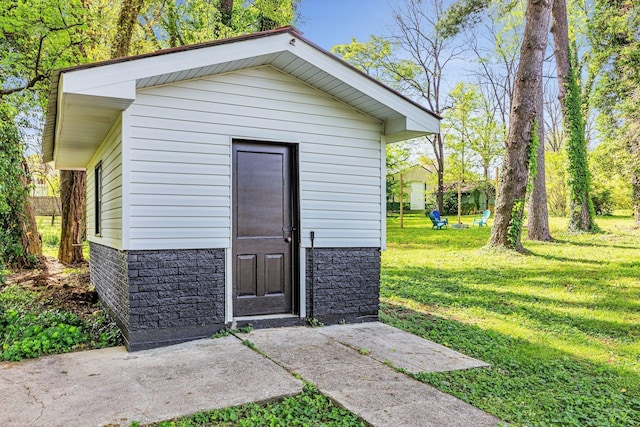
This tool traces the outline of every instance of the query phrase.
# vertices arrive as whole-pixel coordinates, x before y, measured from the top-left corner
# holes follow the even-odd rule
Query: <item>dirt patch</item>
[[[44,257],[38,269],[16,271],[7,276],[7,280],[5,286],[16,285],[38,294],[41,302],[48,308],[60,309],[74,313],[83,318],[88,319],[100,308],[97,304],[98,296],[89,279],[89,267],[87,262],[73,267],[68,267],[58,262],[56,258],[50,257]]]

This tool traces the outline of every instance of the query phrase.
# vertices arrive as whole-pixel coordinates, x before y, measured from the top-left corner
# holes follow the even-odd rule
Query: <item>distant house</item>
[[[426,206],[426,200],[428,192],[433,193],[433,189],[429,191],[429,182],[433,182],[435,170],[430,166],[419,164],[415,164],[392,175],[392,178],[397,188],[400,181],[400,177],[402,174],[403,190],[403,203],[409,203],[410,210],[425,210]],[[394,205],[399,203],[399,195],[394,193],[391,201]]]
[[[385,245],[385,144],[439,132],[439,117],[309,42],[291,27],[60,70],[53,73],[43,144],[45,161],[53,160],[57,169],[85,169],[87,173],[87,231],[91,254],[91,281],[123,332],[130,351],[207,336],[233,322],[260,326],[298,324],[310,316],[326,323],[377,319],[379,295],[380,251]]]

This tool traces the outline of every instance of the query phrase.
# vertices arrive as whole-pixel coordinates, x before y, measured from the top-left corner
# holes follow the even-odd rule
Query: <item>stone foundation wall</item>
[[[121,251],[91,242],[91,280],[102,300],[109,308],[121,328],[129,350],[133,351],[176,343],[209,335],[224,327],[225,301],[225,262],[224,249],[171,250],[149,251]]]
[[[126,252],[119,251],[109,247],[90,242],[90,277],[91,282],[95,287],[103,303],[109,310],[111,315],[120,328],[126,340],[128,340],[129,322],[129,290],[127,256]]]
[[[91,242],[90,277],[102,301],[106,305],[120,327],[125,337],[127,348],[132,351],[156,347],[208,336],[225,327],[225,249],[134,251],[122,251]],[[317,248],[312,252],[309,248],[306,252],[306,264],[307,314],[326,324],[377,320],[378,315],[380,272],[380,251],[376,248]],[[260,326],[258,322],[248,322]]]
[[[307,314],[327,324],[343,321],[352,322],[377,320],[379,301],[380,267],[380,251],[376,248],[315,248],[306,250],[306,268]]]

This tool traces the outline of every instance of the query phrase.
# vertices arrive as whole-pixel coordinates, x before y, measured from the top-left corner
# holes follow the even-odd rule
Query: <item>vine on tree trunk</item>
[[[512,249],[517,249],[518,244],[521,240],[523,226],[524,212],[524,208],[533,190],[535,178],[537,174],[537,151],[540,143],[538,133],[538,121],[534,120],[532,124],[532,131],[531,142],[528,147],[527,154],[528,180],[527,179],[525,199],[515,199],[512,209],[510,221],[507,232],[507,238]]]
[[[23,161],[22,148],[18,131],[11,118],[5,113],[0,110],[0,244],[0,272],[3,265],[21,268],[33,266],[37,263],[36,254],[30,254],[23,244],[27,240],[25,234],[26,230],[24,209],[29,189],[24,183],[29,181],[26,171],[22,166]]]
[[[566,148],[568,160],[567,170],[569,195],[569,231],[574,232],[584,231],[589,232],[595,232],[599,230],[595,222],[595,210],[590,195],[591,179],[588,164],[588,157],[585,136],[585,127],[582,108],[581,95],[575,68],[576,59],[570,46],[569,51],[570,64],[567,85],[567,93],[565,99],[566,119],[565,119],[568,135]]]

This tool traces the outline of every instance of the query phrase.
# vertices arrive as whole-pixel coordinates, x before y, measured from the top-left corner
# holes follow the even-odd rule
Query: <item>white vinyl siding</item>
[[[122,150],[121,146],[122,138],[122,121],[118,119],[109,132],[91,161],[87,166],[86,188],[87,234],[89,240],[111,247],[122,249]],[[95,166],[102,161],[102,217],[100,235],[95,235]]]
[[[298,143],[300,197],[303,246],[310,246],[309,231],[314,230],[318,247],[381,247],[381,241],[381,172],[381,123],[286,74],[267,66],[139,90],[135,102],[129,109],[130,125],[130,249],[228,248],[231,244],[231,140],[236,139]]]

